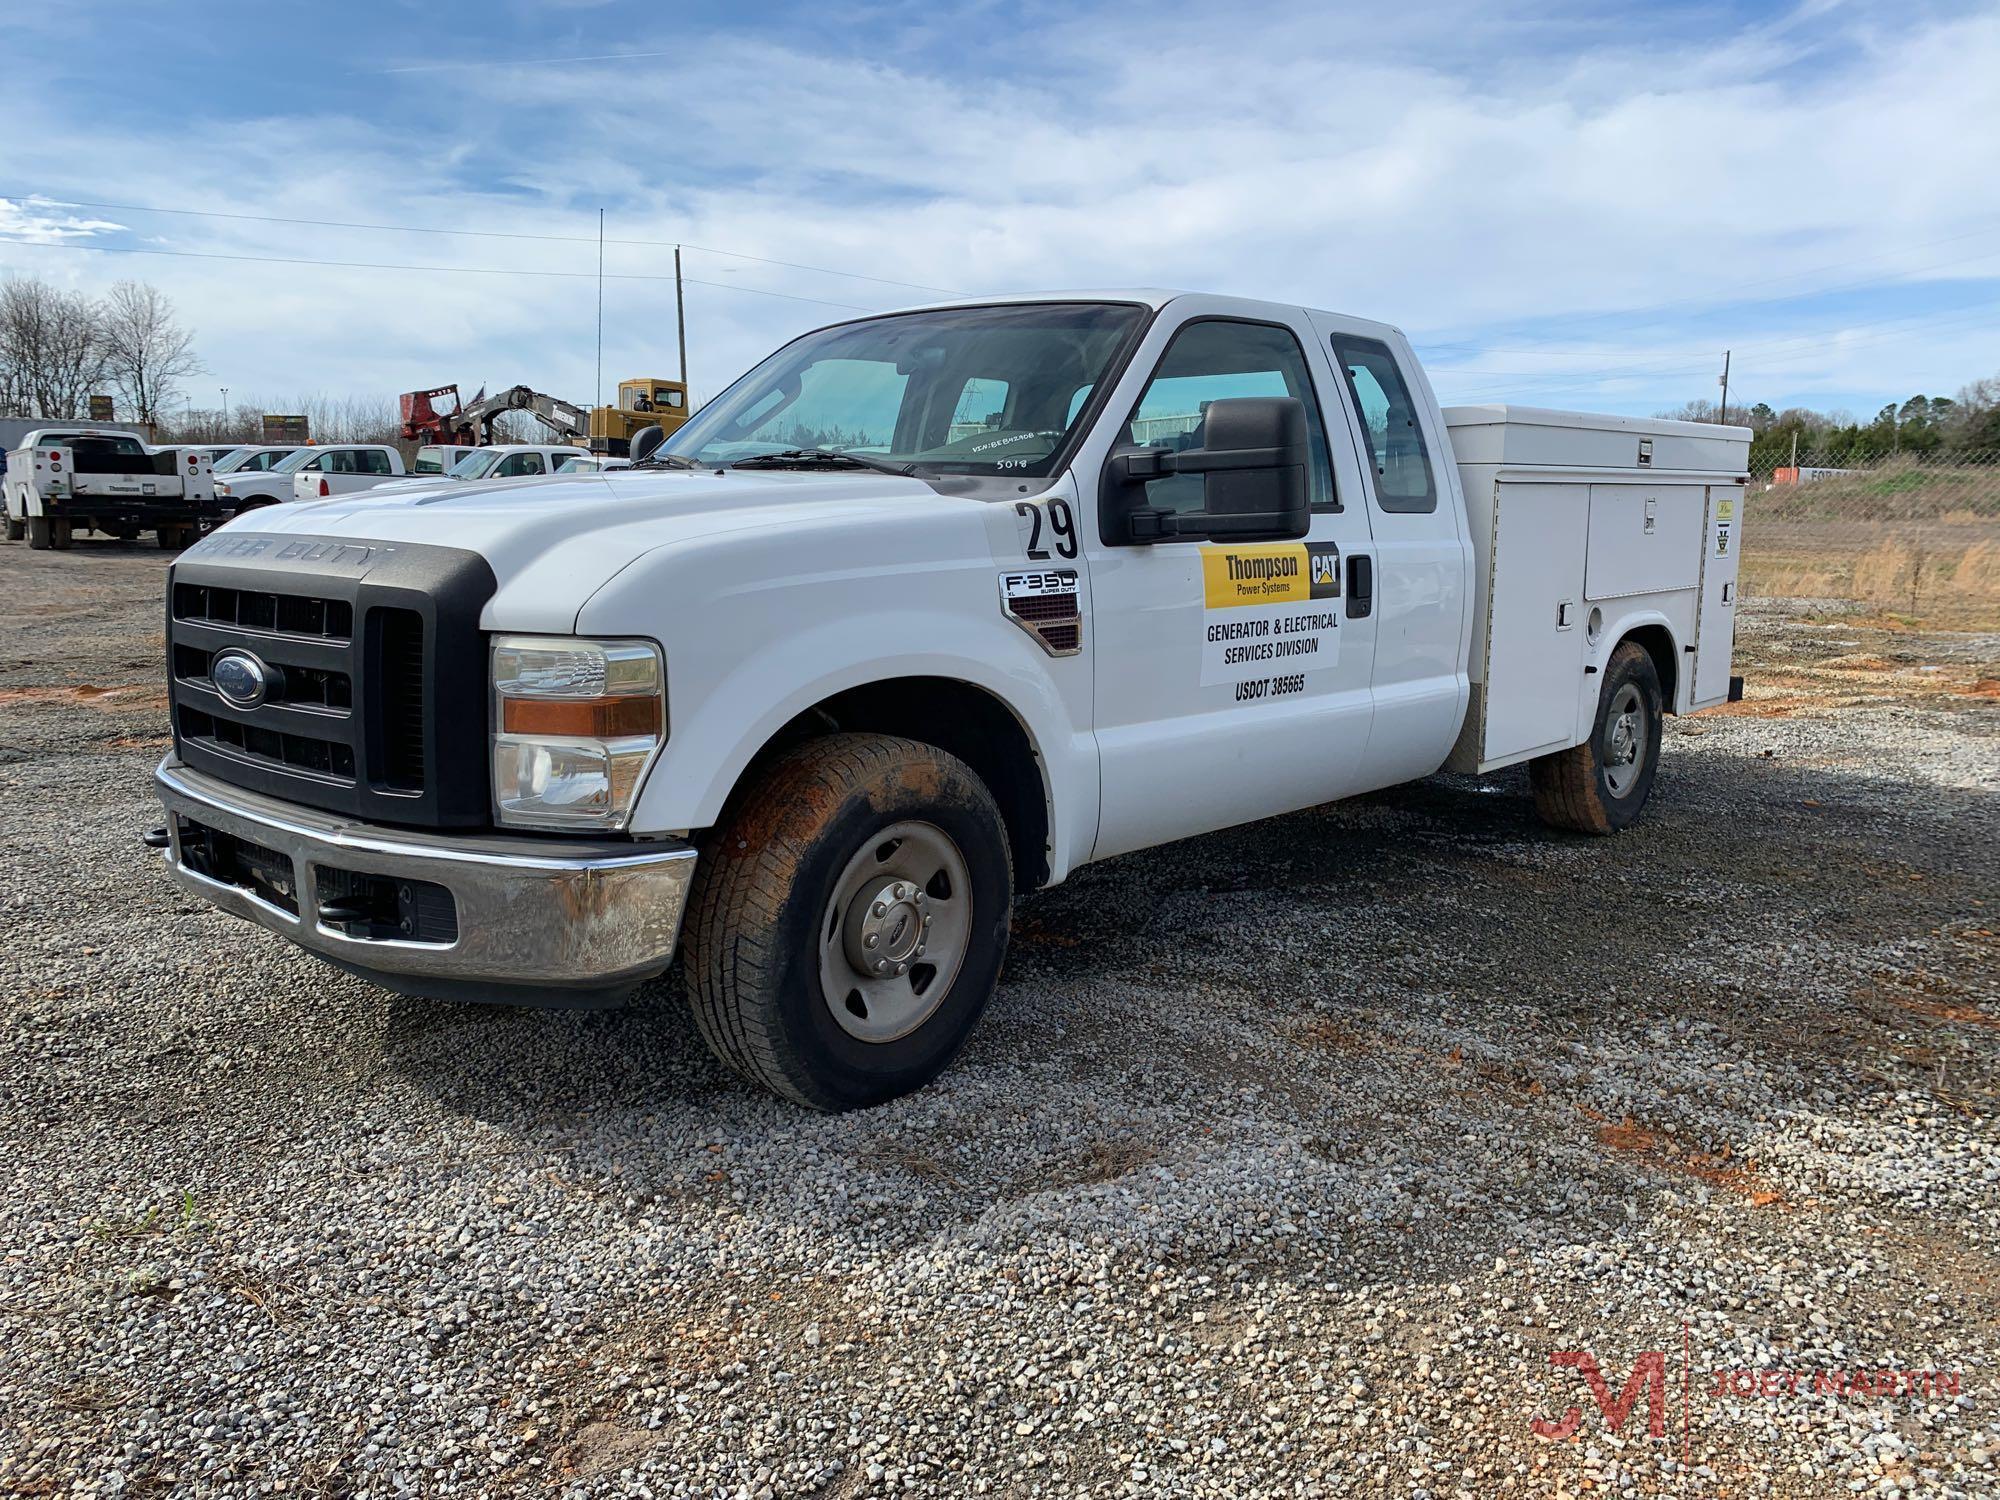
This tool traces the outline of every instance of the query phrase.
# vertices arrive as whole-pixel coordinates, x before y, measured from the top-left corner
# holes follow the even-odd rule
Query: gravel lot
[[[1992,902],[2000,897],[2000,640],[1790,611],[1746,621],[1747,704],[1673,724],[1650,821],[1614,842],[1553,835],[1534,821],[1522,777],[1436,781],[1114,862],[1025,904],[1001,996],[960,1065],[924,1095],[856,1117],[813,1118],[727,1080],[665,987],[632,1010],[586,1015],[458,1008],[391,998],[175,893],[134,836],[157,821],[147,775],[165,744],[158,622],[163,553],[90,541],[63,555],[0,548],[0,897],[6,1054],[0,1108],[0,1492],[675,1495],[2000,1494],[2000,998]],[[1664,1437],[1649,1437],[1646,1394],[1617,1433],[1560,1352],[1592,1351],[1614,1399],[1648,1350],[1661,1353]],[[1832,1370],[1897,1388],[1814,1393]],[[1530,1429],[1579,1407],[1568,1439]]]

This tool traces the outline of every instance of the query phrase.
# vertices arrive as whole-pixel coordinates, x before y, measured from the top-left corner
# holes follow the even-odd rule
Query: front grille
[[[351,679],[347,673],[312,667],[278,664],[283,678],[278,700],[297,707],[311,707],[344,714],[352,707]],[[176,645],[173,651],[174,674],[177,679],[212,690],[211,667],[216,651],[185,645]]]
[[[178,727],[184,739],[199,742],[272,767],[353,783],[356,769],[353,749],[350,745],[304,735],[291,734],[212,715],[184,705],[179,710]]]
[[[477,616],[496,585],[484,560],[458,549],[224,533],[182,554],[169,583],[168,658],[176,747],[183,762],[225,781],[273,796],[388,824],[464,827],[488,823],[485,647]],[[227,651],[253,657],[263,696],[248,708],[223,697],[215,681],[216,658]]]
[[[309,638],[344,641],[352,638],[353,604],[343,600],[220,586],[206,586],[176,583],[173,590],[174,619],[233,626],[252,631]]]
[[[390,785],[402,790],[420,790],[424,783],[424,666],[422,620],[415,612],[401,609],[378,610],[373,627],[377,632],[376,678],[378,683],[384,775]]]

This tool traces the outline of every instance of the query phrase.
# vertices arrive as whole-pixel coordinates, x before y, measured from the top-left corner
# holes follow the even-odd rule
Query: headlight
[[[501,635],[492,641],[491,672],[494,695],[493,784],[497,821],[513,826],[618,829],[627,823],[642,775],[665,737],[665,678],[660,648],[648,641]]]
[[[214,489],[217,495],[222,496],[228,496],[232,493],[230,485],[227,481],[221,480],[217,480],[214,484]]]

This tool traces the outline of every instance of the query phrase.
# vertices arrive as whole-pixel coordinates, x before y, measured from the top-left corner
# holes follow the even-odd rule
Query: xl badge
[[[253,709],[267,701],[273,680],[272,670],[256,656],[247,651],[231,648],[216,655],[210,665],[210,679],[219,695],[233,707],[244,710]]]

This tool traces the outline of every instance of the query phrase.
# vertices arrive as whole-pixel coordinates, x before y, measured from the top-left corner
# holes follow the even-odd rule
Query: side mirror
[[[1310,448],[1305,407],[1299,399],[1288,397],[1220,398],[1209,403],[1203,418],[1203,446],[1176,453],[1161,449],[1129,449],[1113,454],[1105,471],[1106,507],[1122,514],[1125,537],[1132,542],[1208,537],[1241,541],[1294,539],[1307,535],[1311,518],[1308,479]],[[1200,475],[1203,482],[1203,501],[1199,510],[1187,511],[1147,507],[1144,487],[1148,481],[1178,475]]]
[[[650,424],[642,428],[631,437],[628,447],[630,460],[635,464],[645,461],[663,444],[666,434],[659,424]]]

